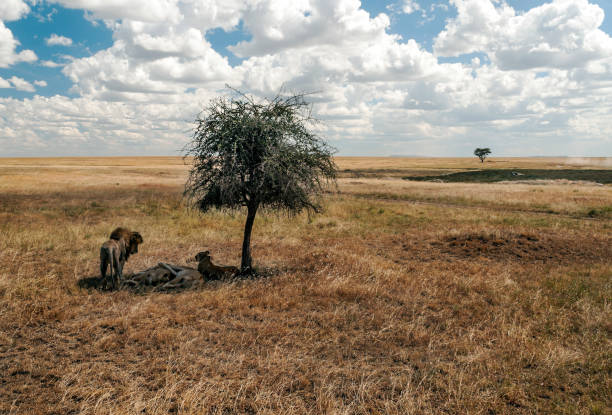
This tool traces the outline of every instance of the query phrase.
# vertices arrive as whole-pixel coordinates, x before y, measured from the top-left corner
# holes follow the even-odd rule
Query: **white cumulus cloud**
[[[243,57],[276,53],[286,49],[298,49],[312,46],[333,45],[339,48],[355,48],[366,42],[375,41],[384,34],[390,23],[388,16],[381,14],[373,18],[364,10],[360,8],[360,0],[340,0],[332,2],[324,0],[304,0],[287,3],[282,0],[272,0],[257,3],[243,13],[244,24],[252,36],[251,40],[241,42],[229,48],[236,54]]]
[[[287,91],[316,91],[310,96],[317,117],[326,121],[317,128],[345,153],[469,155],[475,146],[485,142],[499,154],[524,154],[526,148],[532,153],[571,152],[579,136],[584,154],[612,148],[610,85],[612,81],[612,58],[609,35],[602,31],[603,10],[587,0],[554,0],[520,13],[501,0],[449,0],[458,12],[435,38],[433,53],[413,39],[392,33],[391,19],[386,14],[372,15],[363,9],[359,0],[128,0],[52,0],[66,7],[81,8],[113,30],[113,45],[90,56],[41,62],[43,66],[59,68],[74,84],[71,90],[78,98],[58,96],[0,100],[0,142],[0,148],[21,148],[26,153],[37,148],[56,154],[174,154],[188,138],[189,123],[209,99],[227,92],[225,84],[262,96],[273,96],[282,86]],[[239,27],[248,33],[246,39],[227,48],[241,59],[239,64],[223,55],[228,51],[213,47],[209,39],[212,29],[232,32]],[[402,0],[391,11],[428,13],[445,5],[437,2],[425,11],[425,2]],[[19,61],[16,40],[3,49],[0,25],[0,65],[5,67]],[[458,56],[478,52],[466,63],[441,63],[439,56]],[[0,79],[1,85],[33,91],[34,85],[12,79]],[[41,88],[44,81],[33,81]]]
[[[11,21],[20,19],[23,15],[27,14],[30,10],[29,6],[22,0],[2,0],[0,3],[0,21]]]
[[[46,60],[45,61],[41,61],[41,63],[40,64],[45,67],[54,68],[61,67],[65,65],[63,64],[52,61]]]
[[[35,88],[32,84],[25,80],[21,78],[14,76],[9,79],[9,80],[14,87],[16,89],[22,91],[31,92],[35,92]]]
[[[0,68],[6,68],[19,62],[31,62],[37,60],[36,54],[30,50],[23,50],[19,52],[15,52],[19,43],[13,36],[11,30],[6,27],[2,21],[0,21]]]
[[[15,39],[11,30],[4,25],[4,21],[11,21],[20,19],[30,11],[29,6],[22,0],[2,0],[0,3],[0,68],[6,68],[19,62],[31,62],[36,60],[37,58],[34,52],[30,50],[24,50],[16,52],[19,42]]]
[[[175,22],[180,18],[180,14],[177,4],[178,0],[132,0],[128,1],[124,0],[49,0],[50,2],[60,4],[65,7],[70,8],[87,10],[92,12],[96,18],[113,20],[124,19],[128,19],[136,21],[153,22],[171,21]]]
[[[51,37],[45,39],[46,44],[50,46],[54,46],[58,45],[63,46],[68,46],[72,45],[73,41],[70,38],[58,35],[54,33],[49,36]]]
[[[458,13],[457,17],[450,20],[445,29],[435,38],[434,49],[439,56],[455,56],[475,52],[483,52],[502,69],[513,70],[536,68],[571,68],[582,67],[590,61],[612,56],[612,38],[600,29],[604,16],[603,10],[598,6],[585,0],[557,0],[535,7],[523,14],[518,14],[504,2],[498,3],[491,0],[451,0]]]
[[[403,13],[410,14],[417,11],[421,9],[421,8],[417,1],[415,0],[403,0],[403,2],[401,6],[401,9]]]

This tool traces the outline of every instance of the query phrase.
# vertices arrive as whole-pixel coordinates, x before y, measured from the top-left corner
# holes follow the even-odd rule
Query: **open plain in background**
[[[491,159],[482,165],[477,159],[337,158],[340,174],[337,188],[326,194],[323,214],[288,217],[271,213],[259,215],[254,226],[253,257],[262,277],[225,283],[209,283],[202,289],[172,293],[105,292],[79,286],[79,282],[98,275],[98,247],[119,224],[140,231],[146,241],[125,268],[128,274],[164,261],[182,264],[200,250],[209,249],[216,263],[239,264],[244,215],[221,212],[201,214],[186,208],[181,196],[187,168],[180,157],[122,158],[0,159],[0,414],[161,414],[232,413],[429,414],[452,413],[495,414],[609,414],[612,403],[612,186],[572,180],[531,180],[495,183],[453,183],[404,179],[487,169],[594,170],[605,179],[612,171],[606,159]]]

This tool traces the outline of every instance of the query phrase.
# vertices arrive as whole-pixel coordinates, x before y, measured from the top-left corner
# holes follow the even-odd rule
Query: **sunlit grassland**
[[[263,211],[254,223],[253,257],[262,277],[207,285],[199,290],[170,293],[103,292],[79,287],[79,280],[98,275],[98,248],[115,226],[126,226],[141,232],[146,242],[125,267],[128,274],[164,261],[182,264],[200,250],[209,249],[215,262],[238,265],[244,219],[242,212],[212,212],[201,214],[187,208],[181,197],[187,166],[176,158],[0,159],[0,413],[71,413],[98,414],[236,413],[431,414],[448,413],[503,414],[526,413],[605,414],[611,406],[612,335],[612,230],[609,209],[612,204],[612,186],[582,184],[477,184],[414,182],[400,179],[408,170],[414,174],[481,167],[477,159],[339,158],[343,178],[324,195],[325,211],[318,215],[301,214],[291,217]],[[508,159],[509,168],[557,168],[564,159]]]

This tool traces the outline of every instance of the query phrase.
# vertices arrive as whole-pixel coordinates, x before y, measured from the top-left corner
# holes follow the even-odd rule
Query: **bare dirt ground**
[[[139,253],[130,258],[125,272],[136,272],[162,262],[182,264],[200,250],[209,250],[216,262],[238,265],[244,214],[212,211],[204,216],[187,208],[180,197],[187,170],[181,158],[151,158],[0,159],[0,414],[249,414],[373,414],[608,414],[612,405],[612,187],[578,183],[440,183],[404,181],[401,177],[481,168],[477,159],[340,158],[339,186],[325,195],[325,213],[290,218],[264,212],[255,220],[253,258],[261,273],[260,278],[207,283],[200,289],[169,293],[104,292],[79,284],[98,275],[98,249],[115,225],[136,229],[145,237]],[[603,159],[492,159],[493,168],[606,168]]]

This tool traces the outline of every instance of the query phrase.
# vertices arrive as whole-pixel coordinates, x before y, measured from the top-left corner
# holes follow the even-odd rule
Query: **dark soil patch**
[[[401,177],[410,173],[411,172],[404,169],[343,169],[338,172],[338,177],[343,178],[369,178],[392,177]],[[428,172],[433,174],[433,171]]]
[[[610,241],[600,241],[590,240],[579,243],[574,239],[563,238],[553,235],[537,235],[522,233],[518,234],[508,233],[503,234],[469,233],[464,234],[444,236],[441,240],[430,242],[430,246],[443,254],[461,258],[478,258],[483,257],[495,260],[504,260],[554,262],[569,262],[606,260],[612,258],[612,251],[610,247]]]
[[[608,184],[612,184],[612,170],[586,170],[564,169],[557,170],[535,169],[486,169],[488,170],[470,171],[431,176],[412,177],[412,175],[403,179],[418,181],[468,182],[473,182],[490,183],[504,181],[547,180],[558,180],[587,181]]]
[[[387,169],[365,168],[360,168],[356,169],[343,169],[338,171],[338,178],[382,178],[386,177],[405,178],[416,176],[428,176],[440,173],[440,171],[453,172],[461,171],[466,169],[450,169],[446,168],[428,169],[412,169],[408,168],[400,169]]]
[[[422,240],[395,239],[389,242],[375,243],[379,250],[378,254],[387,257],[397,263],[403,263],[410,260],[435,261],[446,259],[484,259],[505,262],[546,263],[559,263],[563,264],[585,262],[612,262],[612,238],[600,238],[584,236],[571,237],[551,234],[512,233],[508,232],[500,233],[472,232],[448,235],[437,238]]]

